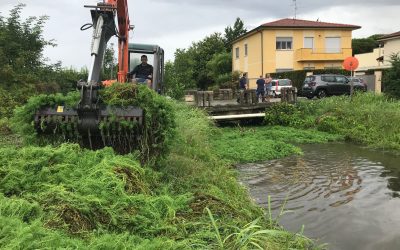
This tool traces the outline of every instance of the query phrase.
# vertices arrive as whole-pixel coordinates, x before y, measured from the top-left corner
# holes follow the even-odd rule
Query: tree
[[[220,33],[213,33],[212,35],[208,36],[200,42],[194,44],[194,54],[193,52],[194,57],[193,59],[195,63],[194,68],[193,75],[197,82],[197,86],[201,89],[206,90],[215,83],[215,80],[208,76],[206,66],[208,62],[212,59],[215,54],[220,53],[225,51],[225,48],[223,38]]]
[[[366,38],[356,38],[352,39],[352,43],[353,55],[356,54],[367,53],[372,52],[374,48],[378,48],[379,47],[379,43],[377,40],[378,38],[382,36],[383,35],[377,34],[376,34]]]
[[[175,53],[174,69],[175,79],[180,82],[179,83],[184,85],[186,89],[193,88],[197,88],[196,83],[196,79],[194,79],[194,71],[195,63],[193,57],[193,50],[194,49],[190,48],[188,49],[177,49]]]
[[[165,84],[165,91],[166,95],[178,100],[181,99],[184,95],[184,90],[188,88],[185,85],[186,81],[182,81],[179,76],[176,72],[174,63],[170,61],[168,61],[165,65],[165,76],[164,80]]]
[[[209,36],[198,42],[194,42],[188,49],[179,49],[175,52],[175,56],[174,67],[176,76],[179,81],[186,83],[183,85],[189,88],[195,88],[206,89],[215,83],[215,80],[210,77],[207,73],[207,63],[212,59],[215,54],[220,53],[225,51],[224,43],[223,38],[220,33],[214,33]]]
[[[386,71],[384,71],[383,79],[384,89],[384,93],[391,97],[393,97],[399,99],[400,97],[400,59],[399,54],[394,54],[392,55],[391,56],[391,61],[392,67]]]
[[[247,29],[244,28],[244,24],[242,20],[238,17],[237,18],[233,26],[234,27],[229,26],[225,28],[225,38],[224,40],[226,49],[229,53],[232,49],[231,42],[233,41],[240,36],[246,33],[247,33]]]
[[[47,40],[43,38],[44,25],[48,18],[47,16],[33,17],[29,17],[25,20],[21,20],[21,12],[25,5],[19,4],[10,11],[8,17],[0,16],[0,116],[10,116],[15,106],[23,104],[29,97],[36,94],[61,92],[65,93],[76,88],[76,82],[80,79],[87,79],[87,70],[82,70],[79,72],[73,69],[63,69],[60,61],[54,64],[48,64],[46,59],[43,55],[44,49],[48,46],[56,46],[53,40]]]
[[[56,46],[53,40],[45,40],[43,37],[43,27],[49,16],[30,17],[23,21],[21,19],[21,12],[25,4],[19,4],[11,10],[9,17],[5,18],[0,15],[0,85],[5,83],[9,84],[26,80],[40,79],[38,73],[40,68],[44,66],[46,61],[43,57],[43,51],[46,46]]]
[[[117,60],[115,56],[114,44],[112,43],[110,43],[107,47],[104,55],[103,68],[102,74],[102,78],[103,80],[110,79],[116,79],[117,67]]]
[[[241,19],[237,18],[233,26],[226,27],[224,35],[216,32],[197,42],[193,42],[189,48],[185,49],[177,49],[175,53],[175,59],[173,63],[169,64],[166,70],[170,76],[166,78],[166,84],[170,92],[174,87],[178,88],[175,93],[182,93],[181,88],[186,89],[195,88],[204,90],[216,85],[217,84],[225,83],[228,81],[232,81],[232,59],[230,42],[247,32]]]
[[[232,54],[228,52],[220,52],[222,53],[214,54],[213,58],[209,61],[208,62],[206,66],[207,68],[207,73],[209,77],[210,77],[218,84],[224,83],[230,80],[231,80],[232,64]]]

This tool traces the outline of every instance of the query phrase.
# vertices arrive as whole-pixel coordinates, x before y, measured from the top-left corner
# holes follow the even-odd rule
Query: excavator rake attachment
[[[65,141],[77,143],[83,147],[95,150],[108,146],[114,148],[118,153],[125,154],[137,149],[141,139],[141,132],[143,125],[143,110],[134,107],[116,108],[111,107],[100,110],[98,116],[87,116],[79,117],[77,110],[66,107],[59,106],[56,108],[47,108],[37,111],[34,119],[35,128],[39,135],[56,135],[56,137],[60,137]]]
[[[132,106],[122,107],[117,107],[100,104],[97,94],[98,85],[93,83],[88,84],[80,82],[78,85],[81,89],[81,99],[76,108],[63,106],[51,107],[44,107],[36,112],[34,120],[34,126],[39,135],[49,136],[53,136],[64,141],[79,143],[83,147],[95,150],[108,146],[113,148],[117,152],[123,154],[131,152],[139,147],[141,140],[144,123],[144,111],[140,108]]]

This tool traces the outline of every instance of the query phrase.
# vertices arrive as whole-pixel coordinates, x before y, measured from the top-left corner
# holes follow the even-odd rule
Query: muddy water
[[[273,214],[277,216],[281,206],[286,199],[286,209],[291,211],[279,219],[281,225],[291,231],[299,231],[304,224],[305,228],[305,235],[318,240],[319,243],[328,243],[328,249],[400,249],[400,157],[366,149],[358,146],[347,144],[327,144],[325,145],[309,145],[301,146],[305,155],[292,157],[255,164],[246,164],[238,166],[241,181],[247,186],[256,202],[263,206],[268,207],[267,197],[271,194]]]

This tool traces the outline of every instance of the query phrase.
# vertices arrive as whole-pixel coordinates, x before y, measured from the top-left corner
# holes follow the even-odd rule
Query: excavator
[[[152,89],[160,93],[163,93],[164,63],[164,50],[157,45],[141,44],[129,44],[129,33],[134,27],[130,23],[127,0],[105,0],[95,5],[85,5],[86,8],[90,8],[92,22],[82,26],[81,31],[93,28],[91,48],[91,61],[87,81],[79,80],[76,86],[80,93],[80,99],[75,107],[62,106],[50,107],[44,107],[36,111],[34,119],[34,125],[38,134],[52,134],[58,127],[67,126],[73,130],[75,134],[79,134],[81,146],[92,149],[97,149],[108,146],[113,147],[118,153],[129,153],[140,141],[140,127],[144,125],[144,110],[135,106],[122,107],[108,106],[101,102],[98,91],[105,86],[101,80],[101,74],[104,56],[108,41],[115,35],[118,39],[118,65],[117,82],[124,83],[129,81],[128,74],[134,67],[140,63],[139,59],[141,55],[146,54],[153,65]],[[112,122],[115,129],[111,133],[103,134],[100,128],[101,123]],[[133,126],[124,126],[121,130],[117,123],[131,124]],[[68,133],[64,139],[69,140]]]

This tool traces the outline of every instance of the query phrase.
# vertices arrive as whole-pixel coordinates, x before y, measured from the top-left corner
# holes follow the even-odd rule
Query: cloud
[[[135,25],[135,29],[131,36],[131,42],[159,44],[165,49],[167,61],[173,59],[174,53],[177,48],[187,48],[193,41],[197,41],[214,32],[224,32],[224,27],[232,25],[237,17],[241,18],[249,30],[266,22],[294,16],[293,0],[272,1],[262,0],[183,0],[128,0],[131,23]],[[0,0],[0,15],[7,16],[9,10],[19,2],[27,3],[22,14],[23,18],[30,16],[48,15],[51,19],[46,23],[44,35],[46,39],[55,39],[58,45],[56,48],[47,48],[44,54],[54,62],[61,60],[65,66],[73,65],[77,69],[90,63],[90,52],[91,34],[90,30],[82,33],[79,29],[83,24],[91,21],[89,10],[82,7],[86,4],[91,5],[97,4],[97,0],[43,0],[39,1],[31,0],[20,1],[10,0]],[[363,29],[357,30],[352,34],[356,37],[363,37],[378,33],[390,33],[400,30],[398,24],[394,21],[397,17],[400,10],[400,1],[396,0],[355,0],[351,1],[345,0],[324,1],[318,0],[297,0],[298,10],[298,18],[310,20],[314,20],[318,18],[322,21],[360,25]],[[115,38],[111,41],[116,45],[117,41]]]

